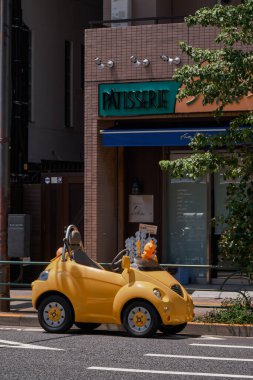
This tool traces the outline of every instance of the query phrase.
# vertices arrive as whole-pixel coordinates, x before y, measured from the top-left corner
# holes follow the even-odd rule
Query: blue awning
[[[102,142],[103,146],[111,147],[128,146],[187,146],[189,142],[189,138],[194,137],[197,133],[201,133],[209,135],[220,133],[224,133],[226,131],[226,127],[216,127],[212,128],[206,127],[200,128],[192,128],[148,129],[122,130],[101,130],[100,132],[102,135]]]

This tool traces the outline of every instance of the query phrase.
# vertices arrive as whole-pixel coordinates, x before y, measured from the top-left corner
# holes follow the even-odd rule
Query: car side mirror
[[[128,273],[130,270],[130,257],[128,256],[123,256],[122,259],[122,269],[127,269]]]

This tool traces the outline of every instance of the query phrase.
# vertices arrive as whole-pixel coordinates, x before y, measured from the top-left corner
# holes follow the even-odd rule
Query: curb
[[[186,327],[183,331],[184,334],[201,335],[213,335],[228,336],[249,337],[253,337],[253,325],[245,325],[217,324],[200,323],[194,322],[189,322]]]
[[[7,312],[3,312],[5,313],[0,313],[0,326],[14,326],[33,327],[40,327],[37,316],[29,314],[27,315],[15,313]]]
[[[189,322],[186,327],[182,332],[183,334],[196,335],[213,335],[228,336],[249,337],[253,337],[253,325],[239,325],[217,324],[209,324],[205,323]],[[0,313],[0,326],[4,326],[35,327],[40,327],[36,313],[27,315],[9,312]],[[108,324],[103,324],[96,330],[101,330],[121,332],[125,331],[122,325]]]

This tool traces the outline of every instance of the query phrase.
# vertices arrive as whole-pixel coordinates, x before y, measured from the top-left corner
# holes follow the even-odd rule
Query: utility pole
[[[10,153],[9,149],[10,145],[10,134],[11,112],[11,22],[12,0],[0,0],[0,261],[4,261],[8,260],[7,241],[7,223],[9,204],[9,199],[10,179],[9,170]],[[4,284],[9,282],[9,265],[4,264],[0,264],[0,297],[5,298],[9,298],[9,285]],[[0,300],[0,311],[9,311],[9,300]]]

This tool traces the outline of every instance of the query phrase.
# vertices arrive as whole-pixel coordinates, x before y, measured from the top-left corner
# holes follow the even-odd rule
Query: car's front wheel
[[[136,337],[150,337],[157,331],[159,323],[159,317],[157,312],[155,308],[149,303],[145,301],[135,301],[129,304],[124,311],[123,316],[123,323],[125,328],[130,335]]]
[[[159,330],[165,334],[168,335],[172,334],[176,334],[180,332],[186,327],[187,323],[182,323],[184,324],[174,325],[166,325],[162,324],[159,326]]]
[[[51,295],[44,299],[40,304],[38,310],[38,316],[39,322],[43,329],[48,332],[55,333],[60,333],[68,331],[72,326],[74,322],[74,317],[72,308],[69,302],[63,297],[59,295]]]

